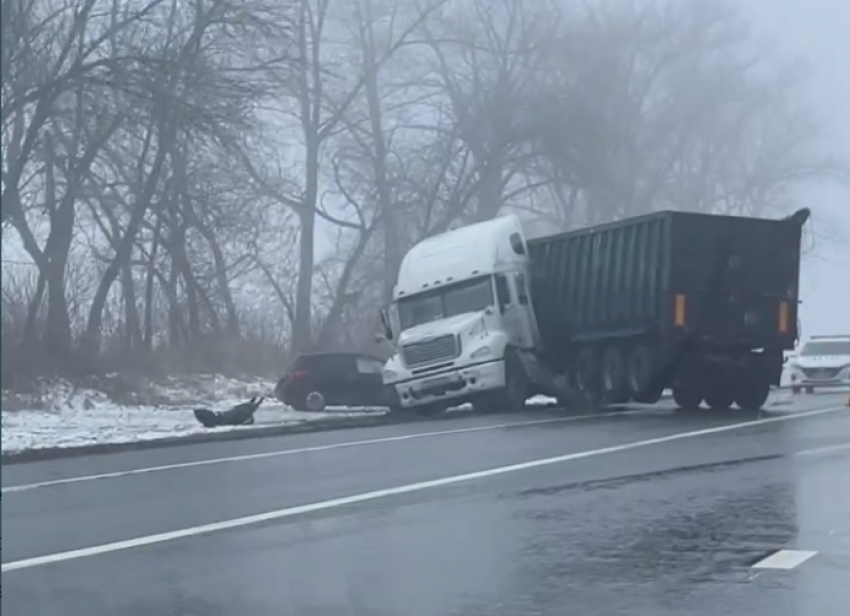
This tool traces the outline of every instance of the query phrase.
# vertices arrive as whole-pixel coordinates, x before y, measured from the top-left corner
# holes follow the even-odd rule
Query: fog
[[[72,29],[72,2],[48,20],[52,29],[32,26],[53,10],[51,0],[9,1],[4,20],[3,353],[30,348],[33,365],[58,360],[77,367],[79,348],[95,359],[108,347],[113,367],[150,364],[154,350],[181,348],[174,365],[227,357],[229,362],[263,365],[295,349],[366,346],[373,340],[377,308],[387,302],[402,255],[414,242],[449,228],[516,211],[536,230],[570,229],[667,208],[774,217],[804,206],[811,208],[801,283],[803,336],[850,331],[850,188],[838,182],[835,161],[850,162],[850,82],[846,69],[850,8],[840,0],[718,0],[570,2],[566,0],[440,0],[398,5],[377,0],[299,0],[299,4],[250,0],[243,14],[224,2],[220,20],[206,23],[192,2],[149,0],[148,15],[109,25],[111,0],[89,2],[83,30]],[[196,22],[208,33],[206,47],[193,48],[190,38],[163,42],[168,19]],[[124,56],[105,45],[63,49],[60,34],[126,47]],[[324,27],[312,30],[291,16],[303,3]],[[309,39],[311,70],[299,58],[298,35]],[[81,66],[92,74],[79,75],[74,52],[102,59]],[[172,64],[166,47],[184,47],[183,65]],[[64,75],[57,91],[43,85],[51,71]],[[169,72],[170,91],[158,89],[159,72]],[[120,28],[122,37],[99,35]]]
[[[754,28],[787,57],[798,58],[804,62],[810,72],[808,96],[823,122],[829,145],[846,159],[850,159],[850,73],[847,68],[847,60],[850,56],[850,4],[842,0],[740,0],[740,4],[751,17]],[[801,281],[803,336],[838,333],[850,334],[850,189],[836,185],[810,189],[801,195],[801,201],[817,212],[812,225],[815,233],[813,252],[805,258]]]

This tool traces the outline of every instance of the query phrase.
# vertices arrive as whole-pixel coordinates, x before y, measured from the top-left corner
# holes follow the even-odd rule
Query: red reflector
[[[291,379],[296,379],[305,377],[307,374],[307,372],[302,370],[298,370],[291,372],[289,376],[290,378]]]

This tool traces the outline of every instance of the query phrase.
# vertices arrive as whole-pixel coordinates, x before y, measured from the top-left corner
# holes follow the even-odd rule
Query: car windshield
[[[471,312],[479,311],[493,305],[493,293],[491,277],[487,276],[453,284],[398,300],[398,310],[401,329],[404,330],[415,326],[445,318]]]
[[[806,343],[801,350],[801,356],[825,356],[850,355],[850,340],[836,340],[832,341],[819,341]]]

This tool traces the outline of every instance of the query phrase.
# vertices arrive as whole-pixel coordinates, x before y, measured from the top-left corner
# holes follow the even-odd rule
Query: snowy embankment
[[[158,384],[129,383],[119,376],[106,377],[99,385],[83,388],[61,381],[43,384],[32,394],[12,394],[3,391],[2,429],[2,450],[4,454],[30,450],[142,441],[178,437],[213,431],[254,430],[265,427],[297,424],[331,419],[384,414],[387,410],[378,408],[331,408],[321,413],[306,413],[294,411],[270,397],[270,383],[262,380],[240,380],[214,375],[196,376],[170,379]],[[254,425],[205,429],[194,418],[192,410],[200,406],[222,411],[254,395],[267,395],[267,399],[256,413]],[[791,401],[790,391],[773,392],[769,405],[786,404]],[[542,395],[528,401],[529,406],[551,406],[555,401]]]
[[[332,407],[321,413],[297,412],[270,397],[270,383],[261,380],[245,381],[214,375],[202,375],[169,380],[156,384],[129,383],[117,376],[108,377],[96,386],[81,388],[62,381],[41,384],[37,393],[26,395],[3,392],[2,431],[2,452],[6,454],[35,449],[47,449],[156,440],[218,431],[255,430],[267,427],[385,414],[387,409],[380,408]],[[248,426],[231,426],[207,429],[201,426],[194,417],[192,410],[197,407],[224,410],[255,395],[267,395],[267,399],[255,414],[255,424]],[[532,406],[545,406],[553,404],[554,400],[539,396],[529,401]]]
[[[299,413],[269,397],[255,414],[255,423],[250,426],[231,426],[208,429],[201,426],[193,416],[192,410],[197,407],[224,410],[255,395],[268,395],[269,383],[261,381],[245,381],[210,375],[172,381],[157,385],[146,385],[142,390],[122,391],[120,397],[127,401],[116,402],[113,382],[106,387],[113,396],[98,388],[78,388],[62,381],[42,385],[36,394],[16,395],[3,391],[2,431],[2,452],[6,454],[25,450],[81,446],[108,443],[120,443],[185,436],[204,432],[246,430],[336,418],[382,414],[385,409],[331,408],[322,413]]]

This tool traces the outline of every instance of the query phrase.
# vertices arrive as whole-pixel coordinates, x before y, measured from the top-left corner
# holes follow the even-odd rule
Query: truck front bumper
[[[451,372],[419,377],[400,382],[394,385],[402,406],[406,408],[434,404],[443,404],[447,406],[456,406],[471,401],[478,394],[500,388],[505,386],[504,362],[502,358],[492,361],[463,367]]]

